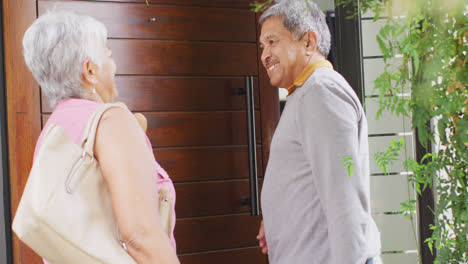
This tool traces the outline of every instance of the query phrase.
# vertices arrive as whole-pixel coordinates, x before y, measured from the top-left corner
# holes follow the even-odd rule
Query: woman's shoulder
[[[53,124],[57,125],[63,128],[70,139],[78,145],[81,143],[83,134],[88,121],[91,116],[100,105],[99,103],[87,100],[79,99],[66,99],[59,102],[54,109],[50,116],[49,115],[36,144],[35,153],[35,157],[42,143],[44,130],[45,132],[49,126]]]
[[[52,113],[51,118],[58,121],[62,119],[68,120],[71,119],[80,119],[87,120],[95,111],[101,104],[90,100],[70,98],[71,99],[66,99],[59,102]]]
[[[47,128],[51,123],[55,124],[64,128],[70,138],[78,144],[81,140],[84,130],[87,124],[89,119],[96,110],[101,104],[93,101],[81,99],[76,99],[66,99],[59,102],[52,113],[48,119],[44,128]]]
[[[121,107],[111,107],[103,113],[99,125],[100,128],[106,126],[111,131],[120,131],[130,128],[138,128],[140,131],[140,126],[137,120],[133,114],[127,108]]]
[[[91,111],[95,110],[103,103],[99,103],[94,101],[84,99],[74,98],[70,98],[62,100],[58,103],[54,110],[54,112],[70,111],[79,110],[80,112],[86,109],[88,109]]]

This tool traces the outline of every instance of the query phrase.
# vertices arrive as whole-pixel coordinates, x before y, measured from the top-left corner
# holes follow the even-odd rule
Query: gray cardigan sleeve
[[[369,175],[361,175],[362,171],[359,167],[359,136],[358,138],[360,113],[355,101],[346,90],[340,83],[325,79],[316,82],[302,96],[297,111],[296,121],[303,150],[311,165],[313,181],[317,188],[326,219],[332,259],[330,263],[341,264],[345,263],[362,264],[366,261],[367,242],[365,233],[368,217],[364,205],[366,200],[365,183],[364,177]],[[345,156],[351,157],[354,163],[354,173],[350,178],[342,160]]]

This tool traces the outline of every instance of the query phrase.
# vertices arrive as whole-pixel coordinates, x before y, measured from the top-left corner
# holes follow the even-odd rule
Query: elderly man
[[[268,253],[271,264],[358,264],[373,263],[380,250],[380,235],[370,213],[367,123],[360,101],[353,90],[343,77],[333,70],[331,63],[325,60],[330,48],[330,34],[323,14],[315,3],[305,0],[288,0],[276,4],[267,9],[260,18],[261,30],[260,42],[263,49],[261,60],[268,73],[272,85],[287,88],[289,93],[285,107],[271,143],[271,151],[261,195],[263,218],[258,237],[263,252]],[[354,173],[349,175],[343,163],[343,159],[352,160]]]

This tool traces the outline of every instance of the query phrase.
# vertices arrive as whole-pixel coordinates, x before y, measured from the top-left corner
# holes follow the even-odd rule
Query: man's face
[[[261,58],[263,65],[266,69],[272,85],[279,87],[286,88],[292,85],[296,78],[300,75],[307,65],[306,64],[305,48],[302,41],[295,41],[291,32],[284,27],[282,17],[269,17],[264,23],[261,30],[260,40],[260,44],[263,49]]]

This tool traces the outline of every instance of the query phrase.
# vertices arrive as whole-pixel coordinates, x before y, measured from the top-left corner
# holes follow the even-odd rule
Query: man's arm
[[[329,239],[332,258],[331,263],[341,264],[346,263],[358,264],[366,261],[367,242],[365,234],[368,222],[368,214],[364,208],[367,198],[363,189],[366,182],[364,178],[369,175],[362,175],[361,168],[357,167],[359,139],[358,141],[358,111],[352,99],[343,89],[333,82],[328,83],[324,81],[323,86],[310,89],[302,98],[297,115],[297,120],[302,144],[311,166],[314,182],[317,188],[327,221]],[[344,156],[351,157],[355,164],[355,174],[350,177],[343,165]]]

